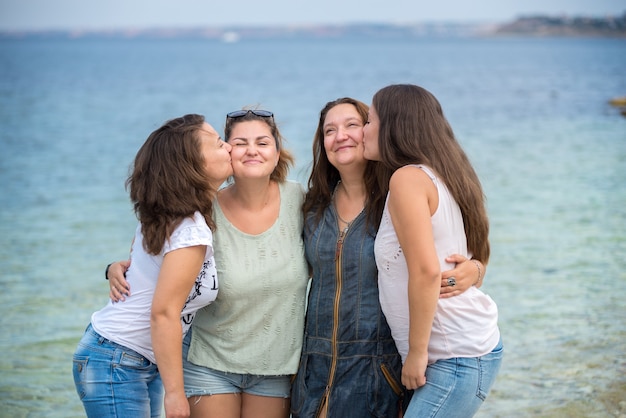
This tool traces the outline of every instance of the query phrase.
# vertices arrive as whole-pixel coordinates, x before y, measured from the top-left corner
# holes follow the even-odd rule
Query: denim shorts
[[[188,361],[187,358],[191,337],[192,328],[183,340],[183,364],[185,393],[187,397],[221,394],[243,393],[260,396],[286,398],[290,397],[291,376],[285,375],[271,376],[244,374],[230,373],[216,370],[197,365]]]
[[[150,417],[157,418],[161,417],[163,397],[163,388],[160,376],[156,365],[137,352],[100,336],[89,324],[73,355],[73,374],[76,390],[88,417]]]
[[[474,416],[487,396],[497,376],[503,357],[503,345],[501,340],[490,353],[483,356],[471,358],[456,358],[441,360],[427,366],[426,374],[426,384],[414,391],[404,416],[406,418],[440,418],[466,418]]]

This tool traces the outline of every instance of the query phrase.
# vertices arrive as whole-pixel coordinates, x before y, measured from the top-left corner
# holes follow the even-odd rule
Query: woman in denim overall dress
[[[350,98],[342,98],[328,103],[321,111],[313,146],[313,168],[308,183],[309,188],[303,208],[305,216],[304,239],[306,257],[311,269],[312,282],[308,301],[303,349],[299,369],[292,387],[292,418],[331,417],[339,418],[396,417],[401,411],[401,402],[405,390],[401,383],[402,364],[388,325],[380,307],[374,251],[374,240],[384,205],[385,191],[379,188],[376,175],[377,163],[366,161],[363,156],[363,129],[368,109],[365,104]],[[454,271],[461,289],[471,286],[476,267],[468,266]]]

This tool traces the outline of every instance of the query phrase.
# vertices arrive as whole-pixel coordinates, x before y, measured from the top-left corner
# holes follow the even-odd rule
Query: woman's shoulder
[[[304,198],[305,194],[304,189],[301,184],[295,181],[288,180],[280,183],[281,203],[280,217],[284,219],[286,217],[297,220],[301,222],[303,221],[302,206],[304,202]]]
[[[292,180],[285,180],[284,182],[280,183],[280,187],[290,192],[295,193],[299,193],[303,195],[305,194],[305,190],[302,184],[296,181]]]
[[[203,215],[198,211],[196,211],[193,216],[185,217],[175,229],[168,240],[166,242],[164,248],[164,253],[180,248],[197,245],[212,245],[213,239],[213,235]]]
[[[192,227],[208,228],[206,220],[204,216],[200,211],[196,211],[193,215],[184,218],[176,229],[177,230]]]
[[[401,187],[412,184],[416,182],[429,181],[436,179],[432,169],[424,165],[416,165],[406,165],[397,169],[392,175],[390,181],[390,187],[394,186]]]
[[[296,199],[299,205],[303,203],[305,195],[305,191],[303,186],[299,182],[291,180],[287,180],[279,184],[280,189],[282,194],[283,194],[291,199]]]

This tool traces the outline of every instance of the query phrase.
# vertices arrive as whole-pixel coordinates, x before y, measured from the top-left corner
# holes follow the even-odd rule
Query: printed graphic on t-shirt
[[[183,308],[183,312],[189,303],[193,300],[202,295],[202,288],[203,282],[207,282],[206,283],[210,290],[214,291],[218,290],[216,275],[212,274],[210,278],[207,279],[207,272],[211,269],[213,262],[212,258],[204,262],[201,270],[195,281],[193,290],[187,299]],[[190,325],[193,320],[195,316],[195,310],[193,313],[189,313],[182,316],[181,320],[185,325]]]

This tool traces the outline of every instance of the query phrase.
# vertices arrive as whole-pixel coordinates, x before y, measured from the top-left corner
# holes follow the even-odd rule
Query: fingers
[[[475,284],[476,280],[476,267],[473,262],[466,263],[470,260],[466,257],[458,254],[453,254],[446,259],[448,262],[455,263],[454,269],[442,272],[442,280],[440,292],[440,295],[447,295],[444,297],[451,297],[461,294]]]
[[[442,287],[442,290],[439,296],[440,299],[444,299],[453,297],[462,294],[463,292],[459,290],[451,290],[445,292],[445,294]]]
[[[452,254],[446,258],[446,262],[458,264],[464,262],[468,260],[468,258],[462,255],[458,254]]]
[[[128,264],[128,262],[118,262],[111,265],[108,274],[109,282],[111,290],[111,293],[121,300],[125,300],[124,296],[125,297],[130,296],[130,285],[127,281],[125,277],[125,272],[128,268],[123,264]]]
[[[116,302],[125,301],[125,295],[116,288],[112,286],[110,290],[110,296],[111,300],[115,303]]]
[[[113,276],[109,281],[110,291],[120,298],[126,296],[130,296],[130,287],[125,280],[118,279],[118,276]]]
[[[115,302],[125,301],[126,297],[130,296],[130,292],[127,283],[120,281],[118,281],[115,277],[109,280],[110,290],[110,296],[112,301]]]
[[[451,297],[456,296],[462,293],[461,289],[457,285],[456,277],[452,277],[442,279],[440,290],[440,299],[450,298]]]
[[[454,292],[458,289],[457,284],[457,279],[453,276],[451,276],[446,278],[442,278],[441,282],[440,291],[440,295],[446,295]]]
[[[426,383],[426,376],[414,377],[405,376],[403,375],[401,379],[403,385],[409,390],[413,390],[425,385]]]

